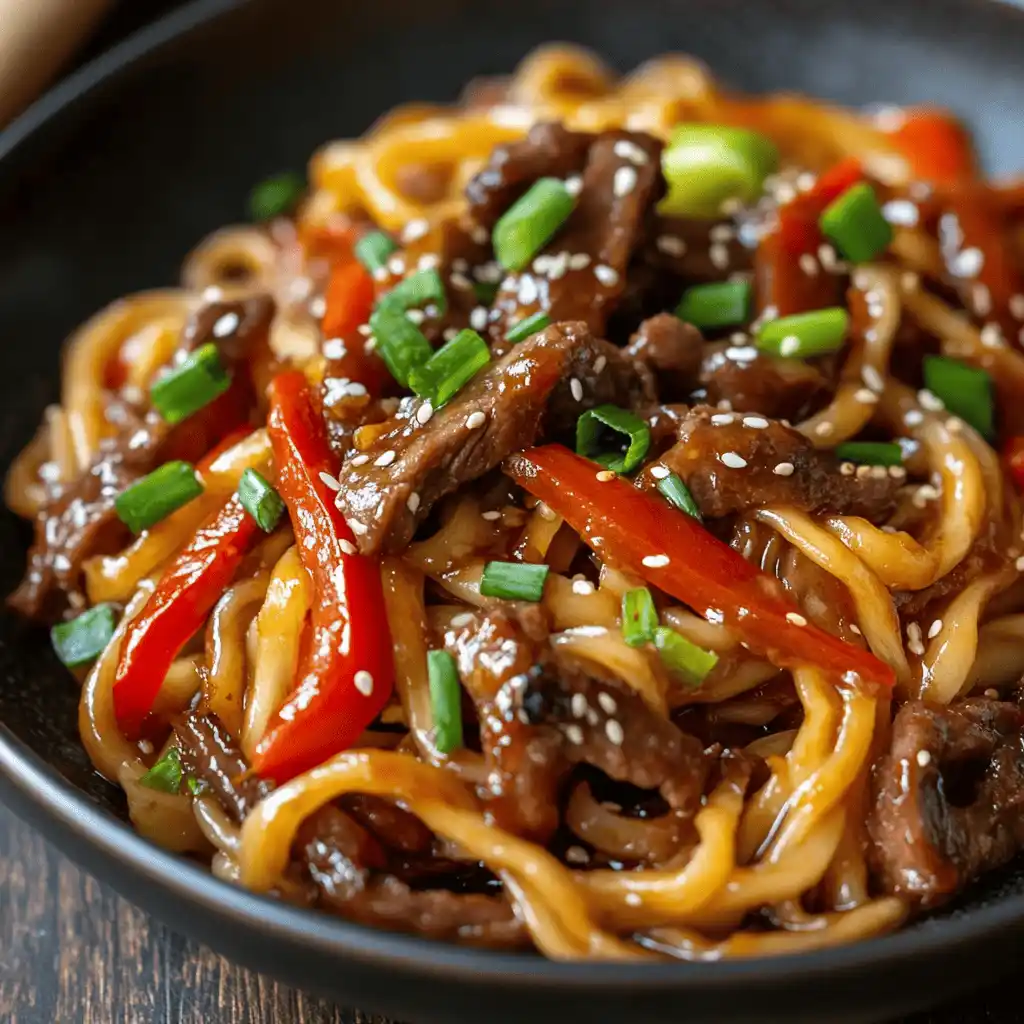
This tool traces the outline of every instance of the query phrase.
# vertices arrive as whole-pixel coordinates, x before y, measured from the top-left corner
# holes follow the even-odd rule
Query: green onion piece
[[[134,534],[138,534],[159,522],[176,510],[203,493],[203,488],[196,476],[193,466],[183,461],[171,461],[161,466],[122,492],[115,500],[115,509],[118,516]]]
[[[899,444],[892,442],[855,442],[843,443],[835,448],[834,453],[841,460],[861,464],[887,466],[898,466],[902,464],[902,450]]]
[[[481,595],[512,600],[536,602],[541,599],[549,568],[546,564],[492,561],[485,565],[480,583]]]
[[[401,309],[383,304],[371,315],[370,324],[371,330],[377,342],[376,351],[383,359],[389,371],[398,383],[405,387],[409,387],[409,375],[413,369],[431,358],[433,351],[427,338],[405,315]]]
[[[766,177],[777,169],[780,155],[769,138],[749,130],[731,126],[704,124],[682,124],[673,129],[669,142],[662,155],[662,170],[668,186],[668,194],[658,207],[660,213],[672,216],[710,218],[719,217],[725,203],[731,200],[751,202],[761,194]]]
[[[106,648],[116,629],[116,618],[114,610],[110,604],[98,604],[71,620],[53,626],[50,633],[52,645],[58,657],[65,666],[73,668],[93,662]]]
[[[945,404],[948,410],[965,421],[983,436],[990,439],[994,436],[994,408],[991,376],[986,371],[972,367],[953,359],[939,356],[925,356],[923,369],[926,387]]]
[[[763,324],[758,332],[757,347],[763,351],[782,357],[803,359],[838,351],[843,345],[848,328],[849,318],[847,311],[838,306],[780,318]]]
[[[450,341],[437,350],[426,362],[412,369],[409,374],[409,387],[418,395],[429,400],[436,410],[445,404],[484,367],[490,362],[490,352],[487,345],[478,333],[470,329],[464,329]]]
[[[888,247],[893,238],[893,229],[884,216],[872,186],[866,183],[860,183],[850,188],[830,204],[819,219],[819,225],[823,233],[830,239],[845,258],[853,262],[864,262],[872,260]]]
[[[444,283],[437,269],[432,268],[418,271],[408,276],[387,293],[381,300],[381,304],[400,310],[421,309],[430,304],[436,304],[439,314],[444,314],[448,308]]]
[[[515,343],[520,342],[543,330],[551,324],[551,319],[549,315],[543,312],[537,312],[518,322],[510,328],[506,335],[506,340]]]
[[[195,413],[227,390],[231,382],[230,374],[224,369],[217,346],[212,342],[203,345],[189,355],[182,364],[158,379],[151,387],[150,394],[152,403],[168,424],[177,424]]]
[[[703,522],[703,518],[699,508],[685,484],[677,474],[671,473],[666,477],[657,481],[657,489],[673,506],[694,518],[699,522]]]
[[[748,281],[726,281],[695,286],[685,292],[675,311],[677,317],[702,329],[721,328],[746,323],[750,313],[751,287]]]
[[[192,795],[197,797],[202,795],[206,791],[207,787],[206,783],[202,780],[197,779],[193,777],[188,777],[186,780],[186,784],[188,789]]]
[[[143,785],[152,789],[171,794],[177,794],[180,790],[184,777],[184,772],[181,764],[179,747],[175,746],[170,746],[163,755],[138,781]]]
[[[637,468],[642,462],[650,446],[650,430],[647,424],[632,413],[613,405],[603,405],[583,413],[577,420],[576,441],[577,453],[596,462],[617,473],[627,473]]]
[[[654,631],[654,642],[663,662],[670,671],[691,686],[696,687],[703,681],[718,661],[718,655],[713,652],[704,650],[670,628],[659,626]]]
[[[519,270],[526,266],[569,217],[574,207],[574,200],[561,180],[548,177],[540,179],[503,214],[494,227],[492,237],[494,252],[499,263],[508,270]]]
[[[306,190],[306,182],[302,176],[293,172],[287,172],[267,179],[255,186],[250,193],[249,208],[251,219],[258,221],[265,221],[287,214],[298,204]]]
[[[497,295],[499,288],[499,284],[495,282],[474,281],[473,284],[473,289],[476,300],[483,305],[490,306],[494,301]]]
[[[381,231],[374,231],[366,234],[357,241],[354,247],[354,253],[359,262],[372,274],[385,267],[389,256],[399,248],[391,237]]]
[[[445,650],[430,650],[427,654],[428,679],[434,730],[435,744],[440,751],[446,754],[463,745],[463,730],[461,700],[461,688],[454,658]]]
[[[639,647],[648,642],[652,641],[659,622],[658,614],[650,592],[647,588],[641,587],[626,592],[622,598],[622,633],[626,644],[631,647]]]
[[[238,496],[244,508],[265,533],[273,532],[285,511],[285,504],[279,493],[262,475],[252,468],[247,468],[241,476],[237,490]]]

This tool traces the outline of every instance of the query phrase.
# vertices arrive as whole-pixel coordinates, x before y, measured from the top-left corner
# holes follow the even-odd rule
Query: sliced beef
[[[407,400],[390,425],[367,450],[349,456],[342,466],[338,504],[350,522],[363,553],[401,550],[409,543],[417,527],[439,498],[496,467],[510,453],[532,445],[542,432],[554,437],[571,431],[580,412],[605,401],[627,406],[645,392],[646,380],[640,370],[614,346],[594,339],[580,322],[555,324],[524,342],[477,377],[444,408],[431,412],[419,401]]]
[[[499,316],[491,327],[493,341],[500,346],[507,330],[519,320],[543,310],[554,320],[582,320],[597,334],[603,334],[608,318],[624,297],[631,257],[645,236],[655,205],[663,193],[664,185],[660,170],[661,143],[646,134],[610,130],[596,137],[590,147],[582,179],[582,187],[573,213],[541,254],[527,268],[504,277],[493,305]]]
[[[646,365],[656,380],[658,393],[663,399],[686,399],[693,389],[701,367],[705,340],[697,328],[668,313],[662,313],[642,321],[626,349],[626,353]]]
[[[80,590],[83,561],[91,556],[116,551],[130,536],[116,515],[114,501],[126,487],[170,458],[197,459],[224,431],[217,418],[225,400],[247,407],[250,399],[249,386],[240,376],[229,392],[196,415],[172,428],[156,411],[119,399],[110,402],[105,415],[116,433],[102,441],[96,459],[78,480],[54,488],[47,503],[36,518],[34,541],[22,583],[9,600],[12,607],[28,617],[51,620],[85,603]],[[185,327],[170,366],[174,366],[198,347],[210,341],[216,342],[228,367],[234,367],[257,340],[265,340],[275,305],[267,296],[259,296],[241,301],[208,303],[199,309]]]
[[[761,352],[749,343],[716,342],[706,347],[699,373],[700,386],[704,389],[702,397],[707,404],[740,412],[759,413],[770,418],[797,421],[804,419],[827,404],[831,393],[829,381],[819,369],[805,361],[772,357]]]
[[[1018,705],[981,698],[970,698],[948,707],[915,700],[902,706],[894,721],[891,748],[875,767],[873,781],[873,808],[868,820],[872,861],[885,889],[931,906],[952,895],[978,875],[1007,863],[1024,845],[1024,711]]]
[[[750,272],[753,267],[753,251],[742,243],[736,226],[730,221],[714,222],[659,216],[654,223],[640,255],[643,262],[688,284],[720,281],[737,272]]]
[[[704,516],[715,518],[769,505],[789,505],[805,511],[825,511],[864,516],[876,522],[882,520],[894,509],[896,492],[902,480],[878,467],[861,467],[855,472],[844,473],[834,455],[818,450],[799,432],[759,415],[725,413],[699,406],[680,424],[680,440],[653,465],[649,465],[638,478],[641,486],[649,488],[657,486],[657,466],[665,467],[682,477]]]

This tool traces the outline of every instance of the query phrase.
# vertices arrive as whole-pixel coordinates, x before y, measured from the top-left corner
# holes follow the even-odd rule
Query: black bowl
[[[0,138],[0,464],[7,465],[58,391],[58,344],[75,325],[117,295],[174,281],[183,255],[205,232],[240,217],[250,183],[286,167],[300,167],[319,142],[362,132],[378,113],[403,100],[449,100],[474,75],[507,71],[536,43],[564,38],[594,47],[623,69],[668,49],[695,52],[733,84],[752,91],[788,87],[850,103],[938,101],[971,118],[990,171],[1024,170],[1024,140],[1017,113],[1024,88],[1024,15],[1007,5],[963,0],[712,0],[555,3],[551,0],[345,3],[327,0],[200,0],[131,40],[53,91]],[[76,738],[76,688],[51,653],[44,635],[4,615],[0,625],[0,773],[4,798],[60,847],[134,902],[233,958],[354,1004],[417,1021],[560,1019],[580,1020],[862,1021],[919,1008],[989,979],[1012,964],[1016,936],[1024,930],[1024,870],[1011,870],[972,892],[953,910],[888,938],[800,957],[703,965],[558,964],[537,957],[488,954],[370,930],[323,915],[294,910],[218,882],[201,869],[150,846],[125,825],[120,796],[93,772]],[[10,591],[21,572],[27,536],[23,525],[0,514],[0,591]]]

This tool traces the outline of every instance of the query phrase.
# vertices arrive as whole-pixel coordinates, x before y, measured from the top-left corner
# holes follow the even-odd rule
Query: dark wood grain
[[[344,1009],[235,966],[203,946],[178,936],[82,872],[0,806],[0,1021],[4,1024],[280,1024],[388,1024],[381,1018]],[[914,1016],[898,1024],[1011,1024],[1024,1020],[1017,985],[1012,981],[997,989],[959,1002],[937,1013]]]

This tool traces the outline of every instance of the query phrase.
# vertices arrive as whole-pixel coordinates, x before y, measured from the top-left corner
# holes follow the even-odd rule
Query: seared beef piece
[[[892,510],[900,482],[879,467],[859,467],[870,471],[842,474],[839,462],[832,454],[815,449],[803,435],[777,421],[760,416],[725,413],[698,406],[680,426],[680,441],[661,456],[659,463],[682,477],[704,516],[716,518],[762,506],[785,505],[808,511],[824,511],[864,516],[874,521],[883,520]],[[657,483],[649,465],[639,477],[640,487],[653,488]]]
[[[704,389],[703,400],[712,407],[726,401],[733,411],[756,413],[775,419],[802,420],[827,404],[830,393],[829,381],[818,369],[807,362],[773,357],[760,352],[750,344],[734,344],[730,342],[716,342],[705,349],[700,372],[700,384]]]
[[[429,852],[433,844],[433,835],[418,818],[387,800],[373,795],[353,794],[342,798],[341,805],[347,814],[368,830],[387,847],[409,854],[423,854]]]
[[[745,247],[738,239],[734,225],[730,222],[712,222],[659,216],[654,223],[640,255],[644,263],[677,277],[688,285],[722,280],[731,273],[752,271],[753,266],[753,251]]]
[[[540,177],[564,178],[582,171],[593,135],[568,130],[558,122],[534,125],[524,138],[494,149],[486,166],[467,184],[466,193],[469,205],[468,212],[473,222],[489,231],[512,204]]]
[[[240,824],[257,803],[272,791],[273,785],[258,778],[250,769],[233,738],[221,725],[216,717],[192,712],[174,722],[182,766],[188,776],[206,784],[219,803],[235,822]]]
[[[657,457],[675,444],[679,437],[679,431],[689,413],[689,406],[681,404],[673,404],[669,405],[653,404],[637,410],[638,415],[647,422],[651,432],[651,447],[649,453],[650,457]]]
[[[571,431],[580,412],[605,401],[627,406],[644,391],[645,381],[616,347],[591,337],[582,323],[561,323],[533,336],[478,376],[441,410],[434,411],[425,425],[418,417],[425,403],[407,399],[389,428],[366,450],[344,460],[338,504],[352,524],[362,553],[401,550],[410,542],[416,528],[439,498],[494,468],[510,453],[532,445],[543,430],[550,437]],[[579,381],[581,399],[572,396],[572,379]]]
[[[607,319],[624,295],[631,255],[646,234],[648,222],[664,188],[660,170],[661,143],[646,134],[610,130],[596,137],[589,150],[580,193],[573,213],[541,254],[525,269],[508,275],[501,283],[494,305],[500,316],[491,326],[493,343],[502,347],[506,331],[519,320],[542,310],[554,320],[584,320],[595,334],[603,334]],[[572,266],[573,259],[585,261],[587,266]]]
[[[94,464],[78,479],[53,489],[48,502],[36,518],[34,542],[29,554],[25,578],[9,600],[11,606],[28,617],[52,620],[68,609],[84,604],[80,591],[82,562],[93,555],[113,552],[131,536],[115,514],[114,501],[124,489],[170,457],[196,457],[211,440],[206,433],[216,434],[217,424],[196,416],[172,428],[155,410],[134,407],[117,400],[108,406],[106,417],[117,432],[101,442]],[[266,295],[240,301],[211,303],[200,308],[186,326],[171,364],[210,340],[218,345],[228,366],[238,361],[257,338],[265,340],[275,305]],[[194,453],[182,450],[182,445],[201,449]],[[213,332],[218,323],[222,338]]]
[[[661,313],[642,322],[626,349],[627,354],[645,364],[654,376],[661,398],[676,399],[687,397],[693,389],[701,367],[704,339],[697,328],[668,313]]]
[[[925,907],[943,901],[980,874],[1005,864],[1024,846],[1024,710],[1017,705],[983,698],[970,698],[948,707],[915,700],[903,706],[894,720],[891,749],[876,765],[873,778],[873,808],[868,820],[872,860],[886,891],[919,900]]]

